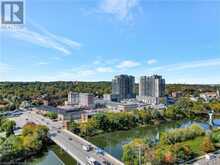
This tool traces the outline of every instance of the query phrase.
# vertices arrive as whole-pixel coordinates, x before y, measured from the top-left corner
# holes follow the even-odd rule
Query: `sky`
[[[210,1],[208,0],[25,0],[25,23],[22,28],[14,29],[0,28],[0,81],[76,81],[110,81],[114,75],[123,74],[135,75],[137,83],[140,76],[145,75],[160,74],[165,78],[167,83],[215,84],[220,84],[220,0],[214,0]]]

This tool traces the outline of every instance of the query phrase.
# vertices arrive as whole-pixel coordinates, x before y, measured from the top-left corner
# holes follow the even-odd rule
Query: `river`
[[[147,136],[153,138],[159,138],[159,133],[163,131],[165,131],[172,128],[187,127],[189,125],[193,123],[197,123],[201,125],[204,129],[209,130],[209,127],[208,122],[204,121],[203,122],[184,120],[186,121],[178,121],[160,124],[161,125],[151,125],[143,127],[131,129],[132,130],[122,131],[118,131],[110,133],[101,134],[87,139],[88,140],[94,144],[102,148],[118,159],[121,159],[122,155],[122,146],[125,144],[129,143],[132,139],[145,137]],[[62,164],[69,165],[75,165],[76,163],[74,159],[73,159],[59,147],[57,145],[53,145],[48,148],[48,151],[44,153],[40,156],[36,157],[33,159],[28,160],[27,163],[33,165],[64,165]],[[214,122],[215,124],[220,125],[220,119],[215,119]]]

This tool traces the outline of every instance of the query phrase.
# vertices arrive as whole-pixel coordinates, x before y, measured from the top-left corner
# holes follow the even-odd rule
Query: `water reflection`
[[[198,124],[202,127],[207,131],[211,129],[207,121],[194,121],[185,120],[181,121],[177,121],[168,123],[164,123],[159,125],[154,125],[138,128],[133,129],[126,131],[119,131],[111,133],[107,133],[93,137],[89,138],[88,140],[100,147],[104,148],[104,150],[108,152],[115,157],[119,159],[121,159],[123,150],[122,147],[123,145],[129,143],[132,139],[137,138],[142,138],[147,137],[153,139],[159,138],[158,137],[159,133],[175,128],[182,128],[187,127],[194,123]],[[217,125],[220,125],[220,119],[215,119],[214,121],[215,125],[212,127],[217,127]]]

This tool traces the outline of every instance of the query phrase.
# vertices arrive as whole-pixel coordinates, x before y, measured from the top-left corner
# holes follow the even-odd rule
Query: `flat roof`
[[[55,107],[51,106],[39,105],[41,106],[38,106],[34,107],[34,108],[45,111],[58,113],[61,114],[65,114],[73,112],[76,112],[76,110],[68,110]]]

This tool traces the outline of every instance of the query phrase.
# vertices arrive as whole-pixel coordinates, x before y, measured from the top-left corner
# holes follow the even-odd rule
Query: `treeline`
[[[100,113],[95,115],[86,122],[82,122],[78,124],[73,121],[72,120],[69,124],[69,128],[72,132],[80,134],[82,136],[90,136],[103,132],[110,132],[118,130],[125,130],[133,128],[141,125],[150,124],[155,122],[159,122],[162,120],[164,120],[163,117],[159,111],[152,109],[144,109],[142,110],[135,110],[131,112],[119,112],[113,113],[115,112],[107,113]]]
[[[96,96],[100,97],[105,93],[110,93],[111,91],[111,83],[109,82],[65,82],[62,81],[58,82],[26,82],[28,83],[22,82],[4,82],[0,83],[0,100],[7,99],[11,101],[15,104],[16,107],[18,107],[22,101],[27,100],[36,100],[42,97],[52,103],[53,106],[60,105],[62,105],[67,98],[67,95],[69,91],[81,92],[85,92],[92,93]],[[36,104],[38,103],[37,101]]]
[[[6,162],[9,164],[15,164],[19,163],[17,161],[22,159],[27,158],[37,153],[43,149],[46,145],[47,141],[48,128],[45,126],[41,125],[37,125],[33,123],[27,123],[22,129],[22,133],[20,136],[16,136],[12,134],[7,138],[1,138],[0,141],[0,164]]]
[[[205,85],[193,84],[195,85],[191,84],[167,84],[166,87],[166,94],[171,94],[173,92],[177,91],[181,91],[183,94],[183,96],[193,95],[198,97],[199,93],[206,92],[216,92],[217,89],[220,89],[220,85]]]
[[[0,82],[0,101],[7,99],[11,101],[16,108],[19,107],[20,103],[25,100],[34,100],[37,104],[42,103],[36,101],[39,98],[43,96],[43,98],[48,100],[54,106],[58,105],[62,105],[67,98],[67,94],[69,91],[80,92],[85,92],[92,93],[96,96],[101,97],[106,93],[111,93],[111,82],[81,82],[61,81],[55,82]],[[193,95],[197,96],[201,92],[211,91],[215,91],[220,86],[202,85],[196,85],[176,84],[166,84],[166,94],[169,95],[173,92],[177,91],[181,91],[184,96]],[[136,84],[136,94],[138,94],[138,84]]]

